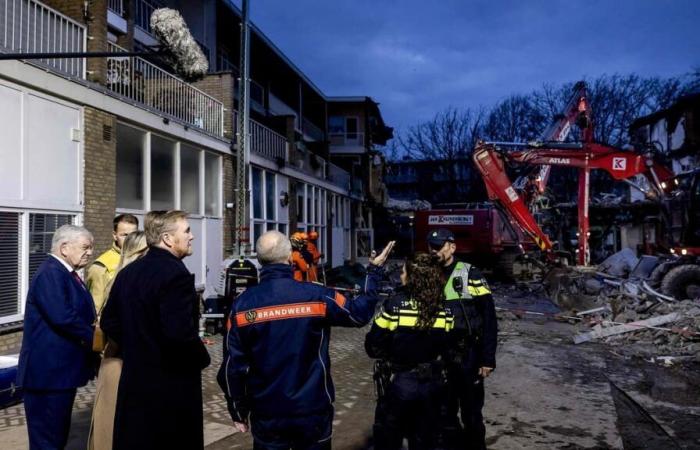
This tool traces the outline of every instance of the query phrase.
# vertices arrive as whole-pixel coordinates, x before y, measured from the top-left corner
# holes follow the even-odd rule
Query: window
[[[194,215],[204,215],[212,217],[221,217],[221,156],[216,154],[145,131],[122,124],[117,125],[117,208],[122,210],[171,209],[178,205],[182,209]],[[145,155],[150,155],[150,164],[145,164]],[[150,185],[150,191],[145,188]],[[177,153],[178,144],[180,149]]]
[[[29,255],[28,276],[30,281],[39,267],[51,250],[51,243],[54,232],[61,226],[65,224],[71,224],[73,216],[69,215],[47,214],[29,214]]]
[[[305,206],[304,202],[305,194],[305,185],[301,184],[297,186],[297,222],[301,223],[305,222],[305,216],[304,212]]]
[[[181,197],[181,208],[186,211],[193,214],[197,214],[201,213],[200,206],[200,151],[192,147],[185,145],[181,145],[180,158],[180,163],[181,181],[180,185]]]
[[[20,301],[20,230],[20,214],[11,212],[4,212],[0,211],[0,317],[18,314]]]
[[[252,204],[253,208],[253,218],[258,219],[263,219],[263,199],[264,193],[263,191],[262,170],[253,167],[252,172],[252,189],[253,199]]]
[[[278,194],[277,190],[278,176],[274,173],[254,167],[251,170],[251,199],[252,207],[251,216],[253,234],[250,241],[254,244],[258,237],[265,231],[276,230],[286,234],[287,230],[287,223],[279,223],[280,220],[287,220],[278,214]]]
[[[151,142],[151,209],[156,210],[166,210],[173,209],[175,205],[175,199],[174,184],[175,178],[174,165],[175,143],[171,141],[156,135],[152,135]]]
[[[143,182],[143,154],[145,146],[146,132],[119,124],[117,126],[117,143],[116,147],[117,159],[117,205],[120,208],[135,209],[144,209]]]
[[[305,221],[299,220],[297,226],[298,230],[305,231],[316,231],[319,235],[316,245],[321,253],[325,253],[326,249],[326,216],[324,207],[326,196],[326,191],[318,187],[310,185],[299,185],[297,194],[298,200],[298,204],[302,208],[306,206],[304,215]]]
[[[266,220],[276,220],[276,205],[277,195],[275,183],[275,175],[269,172],[266,172],[265,181],[265,194],[266,216]]]
[[[354,141],[358,139],[358,117],[345,117],[346,133],[346,139],[349,141]]]
[[[345,118],[341,116],[330,116],[328,120],[328,126],[329,134],[345,134]]]
[[[0,211],[0,323],[15,321],[20,319],[22,301],[26,294],[22,289],[27,287],[41,264],[45,261],[51,250],[51,244],[54,232],[62,225],[72,223],[75,216],[71,214],[41,213],[32,213],[21,211]],[[28,262],[23,262],[25,253],[28,257]]]
[[[206,152],[205,155],[205,215],[212,216],[220,216],[221,193],[220,189],[221,179],[221,157],[212,153]]]

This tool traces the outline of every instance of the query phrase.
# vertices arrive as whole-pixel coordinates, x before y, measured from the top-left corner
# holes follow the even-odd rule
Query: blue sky
[[[527,93],[547,83],[557,84],[603,74],[636,73],[646,76],[672,76],[685,73],[700,65],[700,0],[588,0],[584,1],[492,0],[488,1],[448,0],[416,1],[409,0],[250,0],[251,16],[254,23],[327,95],[368,95],[378,101],[387,125],[402,128],[428,119],[448,106],[465,107],[489,106],[512,93]]]

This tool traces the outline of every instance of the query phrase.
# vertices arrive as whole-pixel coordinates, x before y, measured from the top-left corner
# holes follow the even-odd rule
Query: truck
[[[430,230],[441,228],[449,229],[455,234],[457,254],[461,257],[480,267],[493,268],[507,277],[515,277],[514,263],[522,253],[537,249],[534,240],[528,235],[494,203],[489,202],[453,204],[436,205],[432,210],[415,211],[415,229],[414,246],[416,251],[428,251],[426,238]]]

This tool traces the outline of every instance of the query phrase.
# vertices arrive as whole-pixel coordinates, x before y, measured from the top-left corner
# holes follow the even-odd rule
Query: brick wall
[[[116,208],[116,121],[114,116],[93,108],[85,107],[84,122],[85,131],[84,138],[85,157],[84,162],[85,225],[93,234],[95,238],[95,257],[99,255],[110,247],[112,243],[112,221],[114,217]]]
[[[233,133],[234,89],[234,84],[235,78],[231,72],[220,72],[210,74],[200,81],[191,83],[196,87],[209,95],[222,102],[224,106],[224,137],[230,140],[235,138]],[[223,239],[222,243],[224,255],[228,255],[232,253],[233,240],[232,231],[235,224],[235,219],[234,210],[226,209],[226,204],[235,202],[235,180],[236,160],[234,156],[230,155],[223,155],[223,191],[224,212]]]
[[[0,331],[0,355],[4,355],[18,353],[21,346],[23,333],[21,325],[17,325],[5,330]]]
[[[227,139],[233,139],[233,122],[234,103],[234,82],[235,78],[231,72],[220,72],[207,75],[205,78],[197,82],[191,83],[196,87],[209,95],[222,102],[224,106],[224,137]]]
[[[90,0],[86,3],[88,4],[87,18],[84,9],[85,2],[77,0],[43,0],[43,3],[55,9],[76,21],[87,26],[88,39],[87,40],[87,51],[107,51],[107,0]],[[107,67],[106,58],[88,58],[87,62],[88,80],[100,83],[104,83],[106,79],[106,69]]]

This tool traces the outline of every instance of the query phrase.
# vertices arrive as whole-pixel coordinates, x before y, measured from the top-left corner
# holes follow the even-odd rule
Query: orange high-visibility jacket
[[[310,241],[308,241],[306,245],[308,251],[311,255],[313,259],[313,263],[309,267],[309,281],[318,281],[318,268],[317,266],[319,262],[320,258],[320,253],[317,248],[315,244]]]
[[[309,266],[306,262],[301,254],[299,250],[292,250],[292,261],[293,265],[294,279],[298,281],[308,281]]]

